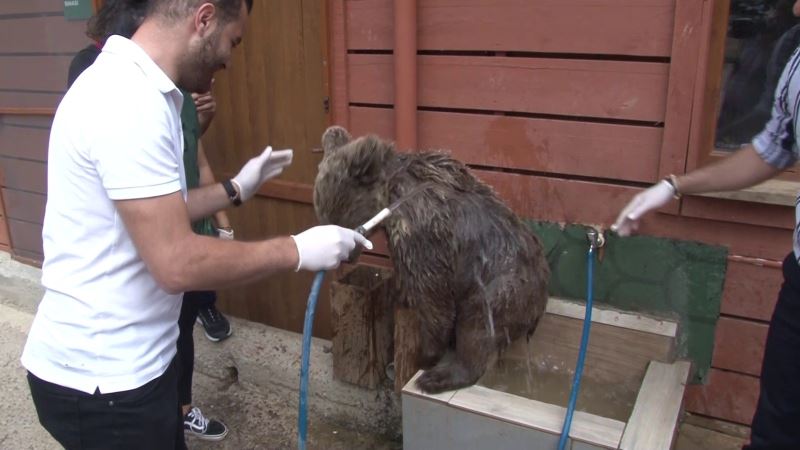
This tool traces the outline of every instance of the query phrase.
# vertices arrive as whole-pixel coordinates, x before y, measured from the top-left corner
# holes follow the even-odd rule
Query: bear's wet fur
[[[420,322],[421,344],[419,364],[425,371],[418,379],[418,386],[425,392],[434,393],[472,385],[480,378],[499,352],[515,339],[532,333],[545,310],[550,272],[539,239],[495,194],[491,188],[473,176],[464,164],[440,151],[402,153],[395,151],[394,144],[371,135],[352,140],[345,128],[333,126],[322,137],[324,156],[319,166],[314,189],[314,206],[319,222],[355,228],[392,203],[402,199],[397,208],[383,223],[387,233],[401,304],[416,309]],[[442,358],[450,347],[455,353]]]

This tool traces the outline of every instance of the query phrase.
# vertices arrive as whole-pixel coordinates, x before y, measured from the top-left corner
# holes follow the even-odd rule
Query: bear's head
[[[395,156],[393,144],[382,140],[372,134],[353,140],[347,130],[338,126],[332,126],[325,131],[322,137],[324,156],[318,167],[314,190],[314,207],[318,220],[323,224],[334,224],[349,228],[354,228],[362,224],[388,205],[387,180],[387,168]]]

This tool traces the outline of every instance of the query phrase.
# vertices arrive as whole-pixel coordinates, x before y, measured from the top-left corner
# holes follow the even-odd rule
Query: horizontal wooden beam
[[[592,322],[615,326],[674,338],[677,334],[677,322],[649,317],[640,314],[603,308],[592,307]],[[585,316],[586,310],[586,304],[559,298],[550,297],[545,310],[549,313],[582,320]]]
[[[418,73],[418,103],[420,107],[428,107],[524,113],[661,123],[665,119],[669,64],[657,62],[619,61],[539,58],[422,55],[417,57]],[[347,59],[349,103],[390,105],[394,103],[393,55],[350,54]]]
[[[705,385],[687,385],[686,406],[687,411],[736,423],[749,425],[752,419],[758,399],[759,389],[759,381],[758,377],[712,368],[709,374],[709,382]]]
[[[54,116],[57,108],[45,107],[0,107],[0,115],[23,115],[46,116]]]
[[[427,0],[418,4],[418,49],[423,50],[490,51],[596,54],[668,57],[671,50],[675,0],[659,0],[643,2],[621,2],[613,0],[595,0],[589,3],[579,0],[542,1],[502,0],[475,0],[455,2],[448,0]],[[387,50],[394,48],[392,0],[352,1],[347,1],[347,44],[350,49]]]

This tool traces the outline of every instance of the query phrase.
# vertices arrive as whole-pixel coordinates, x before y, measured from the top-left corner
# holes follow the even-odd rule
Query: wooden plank
[[[457,391],[449,402],[450,406],[497,420],[547,432],[551,434],[560,435],[566,409],[560,406],[528,399],[475,385]],[[570,438],[599,445],[608,448],[617,448],[621,438],[624,426],[623,422],[587,413],[575,411],[570,430]]]
[[[711,220],[744,223],[769,227],[776,227],[790,230],[794,229],[795,220],[794,201],[791,207],[726,199],[722,198],[712,198],[691,196],[683,198],[681,208],[681,215]]]
[[[364,265],[360,265],[331,283],[331,310],[333,365],[333,374],[336,379],[370,389],[374,389],[381,385],[386,378],[386,368],[393,360],[392,346],[394,325],[390,279],[393,271]]]
[[[591,327],[584,372],[584,376],[600,383],[635,385],[639,384],[651,360],[670,361],[674,358],[674,338],[600,323],[596,323]],[[534,367],[547,367],[550,371],[572,373],[576,364],[583,323],[582,317],[577,319],[548,313],[543,317],[530,341],[520,339],[512,343],[503,355],[503,359],[529,360]]]
[[[659,122],[664,120],[669,65],[664,63],[533,58],[450,56],[418,56],[419,81],[419,107],[455,108],[633,120]],[[394,99],[393,55],[350,54],[348,58],[348,89],[350,103],[392,104]]]
[[[32,116],[55,116],[56,108],[44,107],[35,107],[31,108],[15,107],[0,107],[0,115]]]
[[[436,402],[444,404],[448,404],[452,397],[456,394],[457,390],[446,391],[438,393],[426,393],[419,389],[416,384],[416,380],[425,372],[420,370],[415,373],[403,387],[401,392],[404,396],[407,395],[419,397],[424,399],[427,401]]]
[[[704,193],[695,195],[699,196],[713,198],[719,198],[755,202],[774,205],[794,207],[800,190],[800,182],[783,180],[775,178],[763,182],[757,185],[733,191]]]
[[[347,52],[347,24],[345,0],[329,0],[329,24],[331,32],[330,43],[330,56],[331,104],[331,113],[332,124],[337,124],[349,129],[348,105],[350,101],[348,93]]]
[[[330,107],[330,100],[331,92],[329,66],[330,50],[328,46],[328,3],[323,1],[303,1],[302,6],[303,72],[305,79],[305,86],[303,90],[306,114],[303,121],[307,123],[305,127],[306,138],[305,142],[306,148],[301,149],[300,159],[295,162],[305,166],[299,179],[313,186],[317,171],[317,167],[322,158],[322,154],[314,154],[309,151],[320,146],[321,137],[331,120]]]
[[[34,16],[17,18],[3,21],[3,25],[0,29],[0,53],[40,53],[44,54],[63,53],[76,53],[91,42],[86,35],[86,23],[82,21],[66,21],[63,16]]]
[[[7,224],[9,228],[10,235],[10,239],[13,244],[13,249],[15,253],[20,252],[26,252],[25,255],[30,255],[39,256],[43,254],[42,237],[42,229],[41,225],[24,222],[7,217]]]
[[[261,186],[256,194],[258,195],[270,198],[287,200],[311,205],[313,202],[313,185],[311,184],[280,180],[271,180]]]
[[[6,216],[4,201],[3,189],[1,189],[3,184],[2,181],[3,175],[0,169],[0,246],[4,246],[4,251],[10,251],[10,247],[11,243],[10,238]]]
[[[771,319],[772,314],[783,279],[782,270],[779,268],[760,266],[741,262],[729,261],[723,289],[723,298],[721,308],[722,314],[767,321]]]
[[[598,307],[592,307],[592,323],[599,323],[624,328],[630,330],[640,331],[671,338],[675,338],[677,334],[677,322],[644,316],[640,314]],[[586,311],[586,304],[554,297],[549,297],[545,312],[569,318],[584,320]]]
[[[692,114],[692,103],[700,43],[702,37],[703,3],[695,0],[676,0],[670,65],[669,82],[666,104],[666,113],[664,129],[664,140],[660,155],[659,178],[671,174],[684,172],[686,160],[686,149],[688,145]]]
[[[579,0],[546,1],[516,0],[475,0],[471,1],[427,0],[418,4],[419,50],[504,51],[652,56],[669,57],[672,38],[672,24],[674,0],[645,1],[636,2],[596,1],[589,4]],[[370,1],[351,1],[347,2],[347,34],[349,49],[393,49],[392,2],[388,0]]]
[[[41,224],[43,223],[47,196],[40,194],[15,190],[6,188],[2,190],[5,200],[5,207],[6,215],[10,218],[32,223]]]
[[[63,21],[63,3],[59,1],[47,0],[4,0],[0,2],[0,15],[20,14],[41,13],[61,14]]]
[[[758,376],[760,375],[768,328],[767,324],[727,317],[721,317],[717,323],[714,349],[712,363],[712,367]]]
[[[640,449],[657,450],[668,450],[672,448],[677,431],[677,424],[681,411],[685,386],[689,375],[690,363],[685,361],[681,361],[671,364],[667,364],[656,362],[650,364],[639,392],[633,412],[625,428],[619,448],[625,450],[636,450]]]
[[[0,71],[0,89],[7,90],[25,90],[46,91],[52,93],[62,93],[66,91],[68,69],[72,56],[68,55],[26,56],[16,56],[0,55],[0,66],[11,69]],[[24,106],[22,105],[10,104],[9,106]]]
[[[46,163],[35,161],[31,161],[0,157],[0,167],[2,167],[5,175],[5,188],[12,190],[21,190],[43,194],[46,193],[47,185],[46,175],[47,167]]]
[[[652,127],[477,114],[430,111],[419,111],[417,115],[419,127],[419,149],[444,149],[450,151],[454,157],[468,164],[632,181],[653,182],[657,181],[658,155],[661,144],[663,129]],[[351,132],[356,136],[373,133],[390,140],[394,140],[394,109],[355,106],[350,108]]]
[[[686,404],[686,411],[742,424],[750,424],[757,403],[759,391],[759,381],[757,377],[720,370],[712,368],[709,374],[709,383],[705,385],[687,385]]]
[[[557,447],[558,435],[478,415],[423,398],[408,395],[404,395],[402,401],[403,443],[404,450],[484,450],[488,448],[500,448],[507,450],[549,449]],[[590,450],[597,450],[602,447],[592,446]]]
[[[40,268],[42,267],[43,258],[43,254],[39,252],[33,252],[12,248],[12,259],[27,265]]]
[[[692,110],[693,119],[691,124],[690,137],[685,168],[687,172],[693,170],[707,162],[713,149],[716,129],[719,97],[722,80],[722,71],[730,5],[730,1],[724,0],[711,0],[704,2],[703,18],[699,54],[699,62],[697,68]]]
[[[28,160],[46,161],[50,131],[49,126],[50,121],[47,122],[47,129],[38,125],[27,125],[32,121],[26,121],[19,118],[4,117],[0,122],[0,157],[21,158]]]
[[[521,217],[549,222],[595,224],[604,229],[613,223],[618,213],[641,189],[605,183],[555,178],[482,170],[473,170],[474,174],[492,186],[501,198]],[[782,260],[790,250],[791,234],[790,230],[724,222],[719,222],[655,213],[647,216],[641,223],[639,234],[653,236],[696,241],[728,247],[731,254],[746,255],[768,259]]]
[[[42,92],[18,92],[11,91],[7,92],[0,92],[0,105],[11,108],[30,109],[34,108],[39,109],[55,110],[63,96],[63,92],[56,92],[52,93]],[[64,72],[64,80],[66,80],[66,72]]]
[[[406,308],[399,306],[395,307],[394,351],[395,373],[395,391],[399,393],[412,377],[420,370],[417,362],[418,358],[420,342],[419,321],[417,313],[414,309]]]

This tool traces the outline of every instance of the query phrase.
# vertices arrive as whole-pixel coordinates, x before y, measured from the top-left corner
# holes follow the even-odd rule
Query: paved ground
[[[61,448],[38,423],[25,378],[25,371],[18,362],[41,292],[38,282],[39,274],[38,270],[10,261],[6,253],[0,252],[0,395],[3,399],[0,415],[0,449],[56,449]],[[187,443],[191,449],[227,450],[256,449],[296,449],[296,436],[297,404],[288,402],[280,392],[269,392],[257,386],[240,381],[226,381],[195,372],[194,401],[209,416],[218,417],[228,424],[231,431],[225,439],[219,442],[208,442],[190,437]],[[309,423],[309,449],[375,449],[388,450],[402,448],[400,443],[377,435],[350,431],[340,424],[318,421]],[[214,347],[208,344],[198,326],[195,331],[199,352],[214,352]]]
[[[296,449],[296,403],[287,399],[286,388],[273,390],[265,387],[271,384],[281,384],[280,372],[268,373],[263,362],[240,342],[265,341],[249,333],[258,332],[241,325],[238,342],[232,338],[222,345],[209,343],[197,326],[195,338],[198,345],[198,362],[200,371],[195,373],[194,400],[208,416],[220,418],[230,426],[230,434],[221,442],[206,442],[191,438],[187,442],[191,449],[225,450],[258,449]],[[41,292],[38,270],[10,261],[6,253],[0,252],[0,395],[4,399],[0,414],[0,449],[58,449],[58,445],[38,423],[19,358]],[[309,449],[349,450],[366,449],[393,450],[403,448],[398,438],[391,439],[375,434],[350,431],[347,423],[337,423],[332,414],[325,414],[309,423]],[[676,450],[732,450],[741,448],[744,439],[690,424],[683,424]],[[313,384],[318,391],[313,396],[333,404],[332,408],[349,407],[356,411],[373,407],[347,388],[324,382],[330,375],[322,372]],[[221,354],[232,354],[241,373],[236,378],[220,376],[225,371]],[[268,346],[273,344],[285,353],[291,342],[280,343],[273,335]],[[266,382],[251,373],[247,370],[258,372],[267,378]],[[274,356],[268,356],[273,366],[283,364],[287,361],[275,362]],[[297,376],[292,369],[289,378]],[[288,353],[296,352],[294,348],[289,348]],[[387,402],[378,398],[376,403]]]

